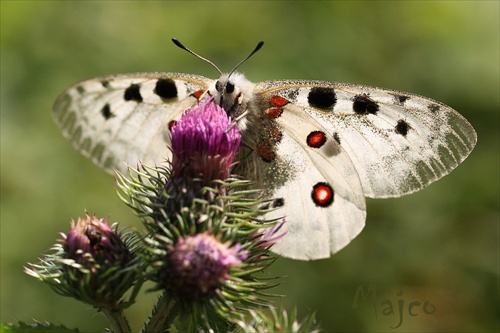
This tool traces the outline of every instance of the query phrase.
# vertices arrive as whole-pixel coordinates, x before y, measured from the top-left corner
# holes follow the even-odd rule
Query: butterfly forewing
[[[96,78],[78,83],[61,94],[54,103],[53,118],[76,149],[106,171],[111,172],[113,167],[125,171],[127,164],[135,166],[139,160],[150,165],[160,164],[170,156],[169,144],[170,140],[169,123],[180,118],[181,114],[196,104],[198,99],[192,95],[199,91],[205,91],[213,81],[202,76],[167,73],[139,73]]]
[[[372,197],[395,197],[417,191],[447,174],[466,158],[476,143],[476,135],[472,127],[464,118],[451,108],[434,100],[416,95],[393,90],[357,85],[319,81],[267,81],[256,85],[256,94],[262,98],[269,100],[275,96],[280,96],[289,102],[283,108],[284,112],[280,117],[287,117],[287,108],[298,108],[307,117],[307,121],[334,138],[342,147],[350,158],[360,178],[365,196]]]

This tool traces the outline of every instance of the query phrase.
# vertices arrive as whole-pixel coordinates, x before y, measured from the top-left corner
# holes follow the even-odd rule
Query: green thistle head
[[[52,253],[47,255],[37,264],[30,264],[31,268],[25,268],[26,273],[47,283],[57,292],[65,296],[69,296],[99,308],[115,308],[126,305],[121,303],[124,293],[135,283],[137,276],[137,261],[135,253],[135,247],[138,240],[137,236],[131,233],[119,233],[115,227],[110,227],[107,219],[102,219],[86,214],[85,218],[79,218],[77,222],[72,222],[71,231],[66,235],[62,233],[63,239],[52,247]]]

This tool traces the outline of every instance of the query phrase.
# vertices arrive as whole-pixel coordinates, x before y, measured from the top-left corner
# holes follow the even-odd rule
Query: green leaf
[[[52,333],[77,333],[81,332],[77,329],[69,329],[62,325],[57,325],[46,322],[46,323],[35,321],[34,323],[30,324],[23,322],[19,322],[15,324],[7,323],[0,323],[0,332],[3,333]]]

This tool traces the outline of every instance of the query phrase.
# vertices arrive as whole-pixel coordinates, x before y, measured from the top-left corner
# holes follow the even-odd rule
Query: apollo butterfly
[[[354,84],[301,80],[277,80],[252,83],[236,70],[224,75],[219,69],[221,76],[215,80],[196,75],[173,73],[138,73],[95,78],[78,83],[65,91],[57,98],[53,110],[54,119],[75,148],[101,168],[111,172],[113,166],[124,172],[127,164],[135,166],[138,160],[150,165],[159,164],[169,157],[170,129],[183,112],[210,95],[237,123],[243,137],[239,155],[241,159],[233,172],[258,182],[274,200],[275,210],[265,217],[271,218],[285,216],[285,237],[272,248],[284,256],[303,260],[325,258],[345,247],[363,228],[366,217],[365,197],[378,198],[399,197],[422,189],[450,172],[469,155],[477,140],[475,131],[465,118],[448,106],[432,99],[405,92]],[[195,54],[175,40],[176,44],[191,53]],[[250,56],[263,46],[261,42]]]

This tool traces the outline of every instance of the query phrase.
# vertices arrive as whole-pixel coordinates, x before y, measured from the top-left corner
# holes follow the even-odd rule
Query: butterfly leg
[[[228,133],[230,129],[236,125],[242,118],[246,117],[246,116],[248,113],[249,112],[248,109],[246,110],[234,119],[232,120],[231,124],[225,131],[225,133]]]

